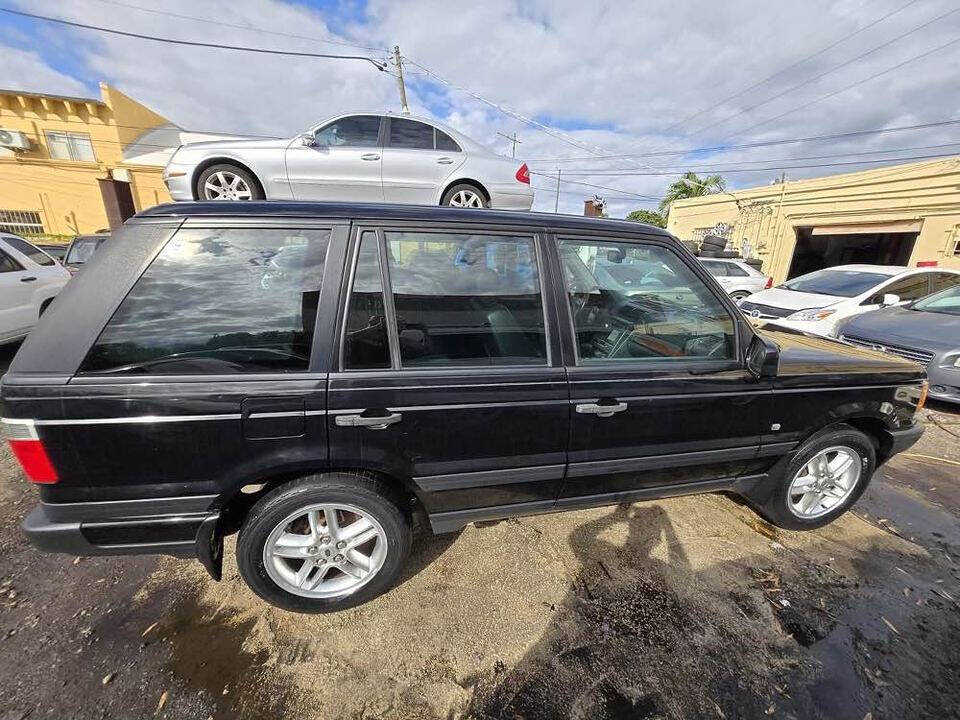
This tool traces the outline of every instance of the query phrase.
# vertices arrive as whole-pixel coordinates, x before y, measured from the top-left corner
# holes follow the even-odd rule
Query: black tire
[[[702,239],[701,248],[707,250],[723,251],[726,247],[727,241],[726,239],[715,235],[710,235],[708,234]]]
[[[777,483],[768,499],[757,508],[766,519],[778,527],[794,530],[805,530],[818,528],[828,524],[844,513],[850,506],[854,504],[867,487],[876,468],[876,448],[871,439],[864,433],[846,424],[837,424],[817,433],[801,444],[786,463],[777,464],[781,468],[770,481]],[[860,475],[851,493],[842,501],[825,514],[815,518],[803,518],[793,513],[788,506],[788,489],[797,472],[820,451],[832,446],[842,446],[855,450],[861,462]]]
[[[451,206],[454,199],[460,192],[476,198],[481,205],[478,207],[489,208],[490,204],[485,193],[481,189],[474,185],[467,183],[459,183],[450,187],[444,194],[440,204],[443,206]],[[475,206],[466,206],[469,207],[477,207]]]
[[[53,298],[49,298],[41,303],[38,312],[38,318],[43,316],[45,312],[49,307],[53,300]]]
[[[205,193],[205,185],[210,178],[218,173],[231,173],[242,180],[250,192],[250,198],[237,198],[241,200],[263,200],[265,196],[261,185],[255,176],[243,168],[227,163],[213,165],[203,170],[197,180],[195,192],[197,200],[220,200],[224,198],[207,197]]]
[[[411,542],[410,522],[401,510],[403,498],[384,482],[369,476],[349,473],[330,473],[304,477],[278,487],[263,497],[251,508],[240,529],[236,549],[238,567],[245,582],[256,594],[269,603],[286,610],[304,613],[325,613],[349,608],[366,602],[388,590],[396,580],[408,556]],[[286,590],[272,579],[265,568],[264,545],[274,528],[297,509],[320,503],[343,503],[360,508],[379,523],[386,536],[387,554],[379,571],[368,581],[350,594],[332,598],[305,597]]]
[[[719,257],[719,252],[714,250],[706,249],[702,249],[699,254],[699,257],[711,258],[715,258]]]

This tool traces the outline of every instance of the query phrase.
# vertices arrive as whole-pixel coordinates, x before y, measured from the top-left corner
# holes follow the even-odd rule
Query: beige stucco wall
[[[123,148],[149,129],[171,124],[168,120],[110,86],[101,83],[101,99],[73,99],[13,92],[0,92],[0,128],[22,131],[31,139],[31,149],[25,152],[14,152],[0,149],[0,211],[32,211],[40,213],[46,233],[53,235],[70,235],[93,232],[107,227],[107,218],[97,181],[117,169],[129,170],[134,203],[138,210],[171,200],[161,180],[162,167],[135,166],[124,163]],[[96,161],[88,162],[53,159],[49,156],[45,134],[49,130],[89,134]]]
[[[960,268],[957,240],[960,236],[960,156],[946,159],[773,185],[678,201],[670,208],[667,229],[682,239],[691,239],[696,230],[726,223],[733,225],[730,236],[733,247],[739,248],[746,237],[756,250],[754,254],[763,260],[763,270],[779,282],[786,278],[795,245],[797,228],[830,225],[862,224],[919,221],[922,225],[910,261],[910,266],[922,261],[936,261],[940,266]]]

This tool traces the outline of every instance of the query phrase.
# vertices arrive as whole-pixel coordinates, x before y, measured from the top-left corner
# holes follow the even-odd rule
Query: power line
[[[125,31],[97,26],[24,12],[0,6],[0,11],[24,17],[104,33],[162,43],[224,50],[250,52],[254,53],[285,56],[332,59],[355,60],[368,62],[381,71],[386,70],[387,64],[369,57],[356,55],[340,55],[291,51],[263,48],[258,48],[194,41],[180,40]]]
[[[751,125],[728,137],[736,137],[756,128],[806,108],[854,88],[865,83],[901,68],[915,61],[925,58],[960,42],[960,36],[929,50],[909,58],[895,65],[844,87],[821,96],[784,112]]]
[[[98,2],[140,11],[153,14],[206,23],[223,27],[294,39],[298,39],[371,51],[389,53],[388,49],[384,48],[354,44],[346,42],[312,36],[307,36],[224,22],[207,18],[193,16],[147,8],[113,0],[95,0]]]
[[[570,174],[578,175],[616,177],[651,176],[670,176],[677,175],[683,172],[706,173],[744,173],[775,170],[813,168],[857,165],[890,163],[957,156],[955,152],[880,159],[872,160],[862,160],[828,163],[796,165],[779,164],[766,167],[742,168],[718,168],[714,167],[686,168],[682,170],[656,170],[634,171],[625,170],[587,171],[564,171]]]
[[[710,111],[744,95],[750,91],[791,70],[823,54],[891,17],[901,12],[919,0],[911,0],[904,5],[886,14],[853,32],[846,35],[834,42],[739,91],[732,95],[728,96],[712,105],[694,113],[674,123],[659,132],[664,134]]]
[[[915,146],[884,150],[834,153],[826,155],[800,156],[781,158],[762,158],[754,160],[746,160],[746,159],[711,165],[719,171],[725,165],[737,166],[746,163],[773,163],[823,159],[835,159],[839,158],[907,152],[955,147],[960,145],[960,141],[956,142],[922,146]],[[581,168],[567,169],[566,172],[573,174],[586,174],[614,172],[610,167],[604,168],[587,169]],[[669,165],[662,166],[650,166],[650,169],[661,169],[665,170],[683,168],[687,166]]]
[[[759,142],[736,145],[722,145],[670,151],[653,151],[644,153],[598,156],[531,158],[527,162],[547,162],[574,161],[600,159],[613,159],[633,157],[647,157],[715,152],[762,147],[840,139],[870,135],[933,128],[960,124],[960,118],[942,121],[919,124],[824,135]]]
[[[606,186],[579,181],[563,179],[563,182],[580,185],[596,189],[605,190],[634,197],[656,201],[662,199],[652,196],[623,190]],[[556,180],[555,176],[545,173],[530,171],[531,175],[535,175],[551,179]]]
[[[741,109],[733,114],[706,125],[677,139],[674,142],[694,136],[758,108],[821,79],[901,40],[906,37],[923,29],[934,23],[938,22],[951,15],[960,12],[960,8],[955,8],[932,19],[898,36],[808,79],[779,92],[758,103]]]

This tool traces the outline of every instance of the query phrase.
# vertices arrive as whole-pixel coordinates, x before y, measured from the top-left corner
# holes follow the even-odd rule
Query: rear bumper
[[[490,206],[495,209],[527,211],[531,209],[534,198],[533,190],[526,186],[518,183],[510,184],[489,184],[488,189],[490,196]]]
[[[42,551],[83,556],[141,554],[160,554],[199,559],[215,578],[219,579],[222,543],[219,527],[220,510],[209,509],[210,497],[205,497],[130,501],[56,504],[41,503],[23,520],[22,529],[30,543]],[[179,506],[184,512],[170,512]]]

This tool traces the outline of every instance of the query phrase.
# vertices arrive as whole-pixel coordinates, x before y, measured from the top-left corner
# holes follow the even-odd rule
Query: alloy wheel
[[[817,518],[827,513],[845,501],[851,494],[859,481],[862,470],[861,456],[852,448],[845,446],[833,446],[822,450],[809,460],[795,475],[787,491],[787,506],[795,516],[805,519]]]
[[[266,572],[279,587],[293,594],[313,598],[336,598],[350,595],[371,580],[381,570],[387,555],[387,542],[385,530],[376,519],[356,506],[343,504],[315,504],[297,510],[278,523],[268,536],[264,545],[263,558]]]
[[[219,171],[210,175],[204,183],[203,190],[204,200],[249,200],[253,197],[250,188],[245,180],[237,174],[227,171]]]
[[[483,198],[477,192],[464,189],[455,193],[450,200],[449,205],[455,207],[484,208]]]

